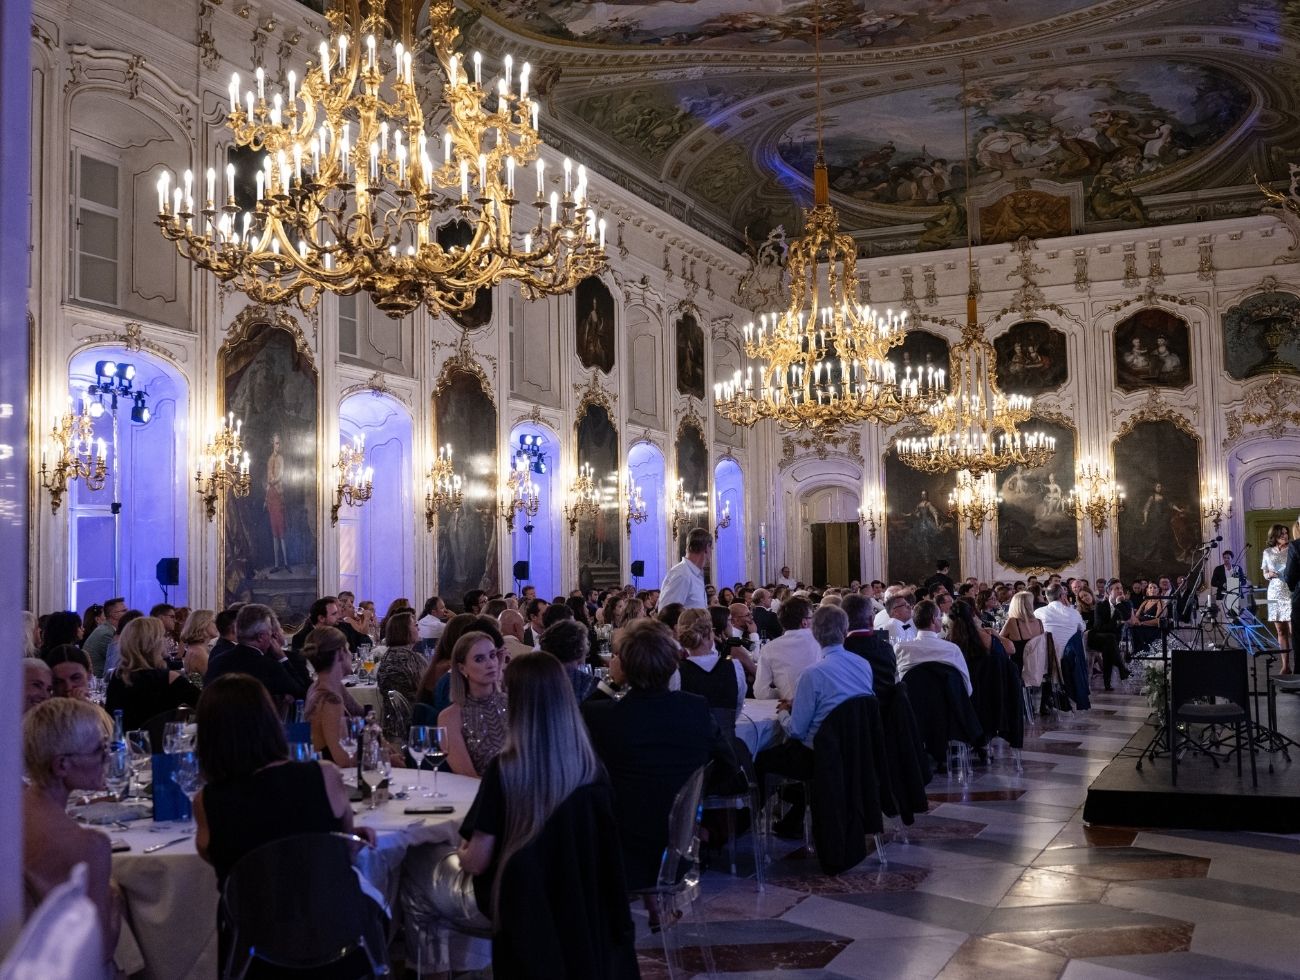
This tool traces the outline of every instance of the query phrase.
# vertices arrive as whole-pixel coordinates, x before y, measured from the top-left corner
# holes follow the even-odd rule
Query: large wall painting
[[[464,501],[458,509],[440,513],[437,526],[437,594],[444,598],[448,606],[461,612],[464,594],[477,588],[496,593],[499,588],[496,506],[497,484],[497,409],[487,389],[486,378],[475,368],[467,347],[445,365],[433,395],[435,445],[452,445],[455,471],[463,480]]]
[[[677,378],[676,384],[679,393],[693,396],[701,400],[705,397],[704,333],[695,316],[687,311],[677,320],[675,329]]]
[[[1276,373],[1283,374],[1300,374],[1300,297],[1290,293],[1274,291],[1254,295],[1228,310],[1223,316],[1225,367],[1229,375],[1239,380]]]
[[[919,373],[926,377],[930,371],[941,370],[947,373],[950,367],[950,346],[947,340],[936,334],[920,329],[913,328],[906,333],[903,343],[889,352],[889,358],[894,364],[897,376],[901,379],[910,376],[915,377]]]
[[[679,426],[676,439],[676,474],[690,502],[691,510],[690,520],[679,531],[674,559],[685,553],[686,537],[691,528],[708,526],[709,483],[710,469],[709,456],[701,424],[695,417],[687,417]],[[677,486],[669,485],[669,495],[675,494]]]
[[[1064,421],[1034,417],[1025,424],[1024,431],[1039,431],[1055,439],[1056,452],[1044,466],[1030,468],[1014,466],[997,474],[998,490],[1002,500],[998,508],[997,535],[997,558],[1002,565],[1022,571],[1034,569],[1062,569],[1079,558],[1078,522],[1067,504],[1067,497],[1074,478],[1076,434]]]
[[[618,483],[620,468],[619,434],[610,416],[608,405],[601,400],[589,399],[580,404],[576,426],[577,461],[591,466],[594,478],[602,490],[601,507],[596,516],[580,518],[577,528],[577,544],[579,567],[579,587],[584,588],[605,588],[621,585],[622,568],[621,557],[622,528],[619,523],[620,496]]]
[[[608,375],[615,365],[615,305],[613,296],[609,289],[598,276],[590,276],[580,282],[575,290],[576,330],[576,349],[580,361],[585,368],[595,368]]]
[[[950,476],[924,473],[903,464],[892,449],[884,455],[884,474],[887,499],[886,541],[888,580],[920,584],[935,572],[937,561],[945,559],[951,563],[950,573],[954,579],[960,578],[960,557],[959,528],[947,512],[947,498],[952,480]]]
[[[1191,381],[1189,329],[1185,320],[1163,309],[1147,308],[1138,311],[1115,326],[1114,349],[1116,385],[1123,391],[1133,391],[1145,388],[1185,388]]]
[[[1040,321],[1024,321],[1013,325],[1009,330],[994,340],[997,382],[1004,393],[1034,396],[1059,388],[1068,381],[1068,368],[1066,338],[1065,334]]]
[[[316,371],[304,346],[300,348],[293,333],[267,323],[254,323],[243,337],[222,347],[224,409],[242,421],[242,441],[251,461],[251,488],[247,498],[226,497],[223,566],[224,604],[255,601],[270,606],[287,627],[301,624],[318,593],[318,415]]]
[[[593,45],[644,45],[658,48],[695,47],[781,51],[805,53],[813,51],[814,18],[811,3],[738,4],[733,0],[651,0],[613,4],[580,2],[576,0],[475,0],[475,7],[514,28],[551,38]],[[820,15],[823,48],[832,52],[925,43],[941,37],[946,41],[1033,24],[1087,7],[1096,0],[1043,0],[1031,5],[1008,4],[1003,0],[895,0],[885,12],[858,3],[834,2],[825,4]]]
[[[1127,504],[1118,519],[1119,576],[1127,583],[1138,577],[1174,576],[1186,572],[1196,553],[1202,525],[1198,492],[1200,443],[1184,420],[1157,419],[1125,424],[1114,444],[1114,468],[1117,481],[1126,491]]]

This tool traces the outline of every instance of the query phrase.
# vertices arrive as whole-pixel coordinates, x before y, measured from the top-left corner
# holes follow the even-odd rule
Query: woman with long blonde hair
[[[138,729],[159,714],[184,706],[193,707],[197,705],[200,691],[179,672],[170,670],[165,666],[166,634],[164,624],[156,617],[142,616],[127,623],[120,636],[120,660],[107,686],[105,706],[110,713],[122,709],[125,730]]]
[[[1009,604],[1007,619],[999,635],[1012,643],[1014,647],[1013,658],[1019,663],[1023,663],[1023,652],[1027,642],[1044,631],[1044,624],[1034,616],[1034,594],[1028,591],[1021,591],[1014,594]]]

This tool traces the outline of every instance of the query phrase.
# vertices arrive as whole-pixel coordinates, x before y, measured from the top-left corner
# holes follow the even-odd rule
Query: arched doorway
[[[628,470],[632,483],[639,487],[645,504],[646,520],[632,524],[629,543],[629,563],[642,562],[642,575],[633,577],[634,584],[644,588],[658,589],[666,573],[665,541],[666,529],[666,504],[664,495],[666,478],[666,463],[663,453],[652,443],[643,441],[632,445],[628,457]]]
[[[507,455],[512,467],[523,473],[537,487],[538,509],[534,517],[516,511],[511,537],[511,565],[508,578],[511,587],[534,585],[539,596],[549,599],[561,592],[559,561],[560,553],[556,539],[558,524],[555,513],[560,487],[558,483],[558,467],[560,444],[557,434],[539,423],[529,421],[520,423],[511,430]],[[519,562],[527,562],[527,573],[516,577],[515,570],[524,571]]]
[[[338,518],[339,590],[351,590],[358,600],[373,599],[379,609],[385,608],[392,599],[403,596],[413,599],[414,584],[413,423],[410,412],[399,400],[379,392],[363,391],[347,396],[339,406],[339,432],[341,441],[350,443],[359,436],[364,442],[366,465],[374,468],[373,497],[361,506],[342,505]],[[329,484],[330,493],[337,484],[336,469]]]
[[[732,586],[737,582],[744,582],[750,577],[747,573],[745,550],[746,539],[744,481],[743,473],[738,462],[733,458],[725,457],[716,465],[714,473],[714,486],[717,503],[716,521],[720,522],[724,513],[729,515],[728,527],[718,529],[714,552],[717,564],[719,586]]]
[[[79,610],[110,597],[123,596],[129,607],[145,609],[165,599],[178,603],[187,601],[188,563],[187,530],[191,477],[188,459],[189,385],[177,367],[148,353],[114,347],[92,347],[75,354],[69,363],[68,392],[77,404],[85,397],[94,420],[94,437],[104,441],[109,473],[105,487],[90,491],[82,480],[74,483],[69,492],[69,608]],[[131,389],[144,395],[142,403],[129,397],[105,395],[87,395],[87,386],[107,383],[110,364],[116,379],[132,372]],[[177,558],[178,578],[176,584],[160,585],[157,573],[160,558]]]
[[[810,567],[813,585],[823,587],[831,585],[846,586],[861,575],[860,528],[856,515],[859,497],[856,489],[839,486],[825,486],[805,493],[800,502],[800,520],[807,536],[803,542],[807,558],[806,567]]]

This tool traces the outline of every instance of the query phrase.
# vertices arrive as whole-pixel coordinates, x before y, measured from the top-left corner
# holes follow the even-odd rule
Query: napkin
[[[124,803],[104,801],[78,808],[73,812],[76,818],[92,825],[104,825],[116,822],[124,823],[149,817],[152,809],[145,803]]]

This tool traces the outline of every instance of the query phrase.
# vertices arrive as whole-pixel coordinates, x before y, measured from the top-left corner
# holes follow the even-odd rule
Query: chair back
[[[378,922],[377,907],[365,899],[351,863],[352,850],[364,842],[352,835],[335,833],[301,834],[269,842],[245,854],[231,870],[220,897],[233,934],[226,976],[241,976],[255,958],[286,969],[315,969],[339,961],[357,949],[364,950],[376,972],[381,972],[386,954],[382,923]]]
[[[1023,651],[1021,676],[1023,684],[1027,687],[1040,687],[1048,670],[1048,645],[1050,634],[1045,631],[1029,639],[1025,644]]]
[[[0,967],[0,980],[102,980],[104,973],[103,939],[97,909],[86,893],[87,870],[84,863],[73,868],[69,879],[51,890],[32,914]]]
[[[404,740],[411,725],[412,709],[409,700],[402,694],[395,690],[386,690],[384,694],[385,703],[384,728],[387,733]]]
[[[189,722],[191,708],[183,706],[182,707],[165,711],[154,716],[139,727],[148,732],[153,753],[158,754],[164,752],[164,739],[165,727],[168,723],[177,722]]]
[[[671,886],[682,880],[683,876],[692,871],[698,860],[698,828],[702,813],[702,797],[706,766],[702,766],[689,776],[678,791],[669,814],[668,837],[662,857],[657,881],[660,886]]]
[[[1225,699],[1248,711],[1249,690],[1247,656],[1245,650],[1210,650],[1172,649],[1171,654],[1170,705],[1174,712],[1190,701],[1213,697]]]

